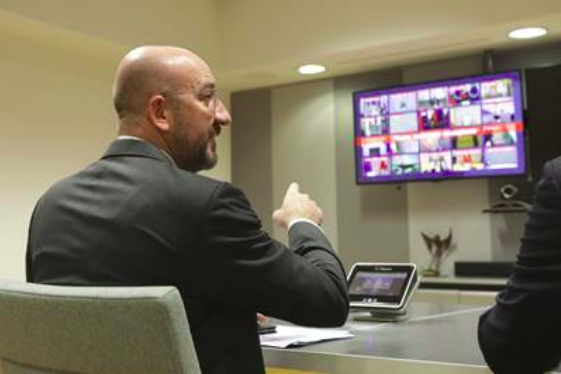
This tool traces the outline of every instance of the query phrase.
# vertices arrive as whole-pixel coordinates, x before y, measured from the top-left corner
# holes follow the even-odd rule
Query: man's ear
[[[148,103],[148,111],[147,113],[149,122],[155,125],[158,130],[166,132],[170,131],[171,126],[170,121],[170,114],[166,100],[164,96],[160,95],[156,95],[151,97]]]

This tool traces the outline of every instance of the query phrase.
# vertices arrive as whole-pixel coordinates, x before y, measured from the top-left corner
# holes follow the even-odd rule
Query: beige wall
[[[106,145],[115,135],[116,127],[111,105],[111,91],[112,69],[110,61],[98,59],[62,47],[58,48],[37,43],[30,39],[0,33],[0,43],[2,47],[2,58],[0,62],[0,80],[3,86],[0,104],[2,119],[0,125],[0,183],[2,190],[0,197],[0,221],[2,225],[2,235],[0,263],[0,278],[24,279],[24,258],[29,217],[36,201],[45,189],[56,180],[75,171],[100,156]]]
[[[327,80],[318,82],[288,86],[272,90],[272,165],[273,207],[277,207],[281,204],[288,186],[292,181],[300,183],[301,192],[308,193],[322,207],[324,214],[323,227],[333,245],[337,247],[336,185],[335,156],[334,97],[333,80]],[[286,230],[274,227],[274,234],[277,239],[286,240]]]

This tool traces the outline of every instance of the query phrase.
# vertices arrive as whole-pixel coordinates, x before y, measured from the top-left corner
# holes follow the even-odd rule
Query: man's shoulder
[[[193,204],[198,205],[205,205],[211,200],[219,200],[225,203],[235,201],[248,201],[243,191],[229,182],[217,179],[196,173],[180,169],[172,165],[165,166],[152,164],[153,169],[145,170],[151,173],[144,181],[155,194],[167,194],[171,199],[182,203],[188,201]]]
[[[189,188],[207,196],[208,197],[214,197],[222,199],[227,199],[231,198],[238,199],[240,198],[245,200],[247,199],[243,191],[239,188],[231,183],[232,182],[217,179],[203,175],[182,170],[176,168],[174,173],[177,180],[177,187],[179,188],[189,186]]]
[[[192,172],[182,170],[178,168],[174,167],[172,172],[178,179],[182,184],[187,184],[192,185],[198,187],[202,190],[208,192],[213,191],[227,183],[223,181]]]
[[[250,206],[249,202],[241,190],[228,182],[180,169],[173,165],[164,163],[148,158],[137,158],[132,162],[123,162],[116,159],[110,161],[104,160],[97,161],[77,172],[56,182],[42,195],[41,202],[52,201],[57,202],[66,201],[88,195],[88,199],[99,199],[99,196],[111,197],[124,196],[130,200],[134,194],[134,201],[176,206],[178,208],[189,206],[194,210],[203,209],[211,205],[211,201],[216,202],[211,206],[236,205]]]
[[[55,182],[43,195],[51,196],[66,195],[74,191],[88,189],[94,191],[105,188],[126,189],[142,190],[142,194],[149,196],[153,194],[171,197],[204,200],[208,199],[220,189],[234,188],[227,182],[179,169],[173,165],[169,165],[149,159],[139,159],[133,163],[127,163],[126,168],[121,164],[99,160],[78,171]]]

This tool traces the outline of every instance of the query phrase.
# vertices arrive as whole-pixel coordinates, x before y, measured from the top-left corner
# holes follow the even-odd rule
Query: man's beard
[[[197,147],[197,160],[198,170],[195,171],[207,170],[211,169],[216,165],[217,161],[217,157],[216,150],[209,149],[211,138],[212,137],[208,136],[204,141],[202,139],[200,142],[199,147]]]
[[[179,133],[184,125],[181,126],[176,127],[177,131],[174,138],[178,139],[180,151],[182,155],[181,160],[180,168],[193,172],[212,169],[217,164],[217,157],[215,149],[210,149],[210,144],[215,133],[207,133],[206,136],[191,140],[187,139],[184,134]]]

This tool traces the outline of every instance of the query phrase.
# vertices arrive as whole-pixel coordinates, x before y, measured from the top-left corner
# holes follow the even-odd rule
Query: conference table
[[[414,302],[410,306],[406,318],[398,322],[370,322],[358,321],[353,318],[359,314],[351,313],[347,323],[341,328],[352,333],[354,338],[322,342],[296,348],[263,348],[266,366],[307,372],[333,374],[361,374],[382,373],[403,374],[407,373],[426,374],[488,374],[492,373],[486,365],[477,343],[477,322],[479,317],[488,307],[461,305],[425,303]],[[282,320],[274,323],[285,324]]]

